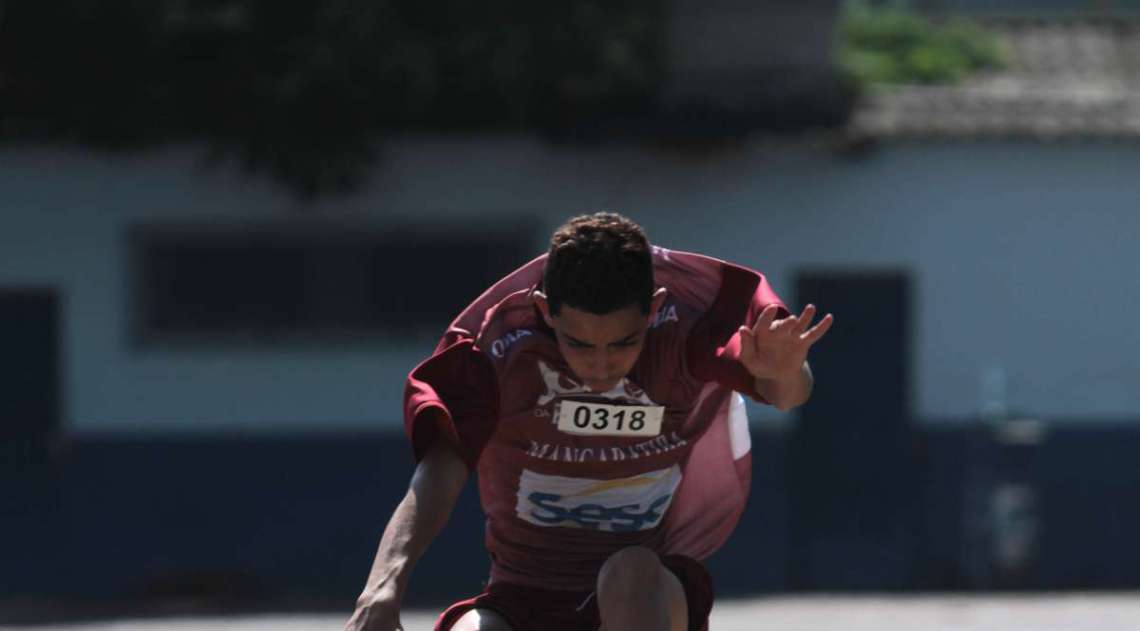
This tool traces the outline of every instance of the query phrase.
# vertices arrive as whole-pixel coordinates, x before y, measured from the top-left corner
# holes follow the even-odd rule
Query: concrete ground
[[[1140,593],[1120,594],[1054,594],[1014,596],[828,597],[787,597],[724,601],[718,602],[713,613],[710,631],[770,630],[775,631],[1071,631],[1140,631]],[[282,615],[131,620],[44,626],[0,626],[1,631],[337,631],[343,627],[345,616],[323,615]],[[408,612],[403,616],[404,631],[430,631],[437,612]]]

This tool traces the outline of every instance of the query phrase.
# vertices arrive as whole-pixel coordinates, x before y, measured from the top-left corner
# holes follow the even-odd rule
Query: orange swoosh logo
[[[577,493],[565,496],[568,497],[578,497],[591,495],[605,491],[618,488],[625,488],[651,485],[657,482],[657,478],[651,475],[646,475],[637,477],[611,480],[599,482]]]

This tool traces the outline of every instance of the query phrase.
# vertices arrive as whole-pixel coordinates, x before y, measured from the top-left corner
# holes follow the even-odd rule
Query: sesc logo
[[[520,481],[516,512],[523,521],[542,526],[581,528],[613,532],[648,530],[658,525],[669,506],[681,478],[680,467],[675,465],[668,469],[650,472],[633,477],[610,480],[596,480],[539,474],[524,468]]]
[[[561,525],[617,532],[634,531],[651,528],[659,522],[672,497],[671,493],[653,500],[647,508],[637,503],[609,508],[598,504],[582,504],[569,509],[559,504],[564,498],[557,495],[534,492],[527,498],[540,509],[531,513],[532,523],[540,523],[548,525]]]

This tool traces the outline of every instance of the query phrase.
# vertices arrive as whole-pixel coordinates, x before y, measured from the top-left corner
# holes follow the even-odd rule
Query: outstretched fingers
[[[748,326],[742,326],[739,328],[740,342],[740,361],[746,366],[751,366],[756,359],[757,353],[755,348],[756,344],[755,336]]]
[[[812,322],[816,313],[816,307],[812,304],[808,304],[803,310],[799,317],[798,325],[796,331],[797,334],[803,334],[808,329]]]
[[[754,335],[761,331],[765,331],[770,329],[779,311],[779,305],[769,305],[763,309],[753,327],[751,333]]]
[[[824,336],[831,327],[834,321],[832,314],[828,313],[818,323],[800,335],[799,339],[804,342],[809,346],[815,343]]]

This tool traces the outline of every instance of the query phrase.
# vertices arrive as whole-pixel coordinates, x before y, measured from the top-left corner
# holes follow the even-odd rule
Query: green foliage
[[[1004,65],[1004,54],[996,37],[977,25],[963,20],[952,20],[945,23],[937,23],[897,5],[885,7],[872,7],[863,0],[850,0],[845,4],[841,22],[840,65],[862,85],[920,83],[954,83],[979,70],[999,68]]]
[[[0,110],[4,137],[62,140],[113,150],[130,150],[186,139],[206,140],[214,157],[239,160],[253,170],[268,172],[304,196],[351,189],[366,174],[377,139],[395,131],[552,126],[644,107],[658,82],[659,0],[573,0],[567,2],[432,0],[200,0],[18,0],[4,3],[0,16]]]

